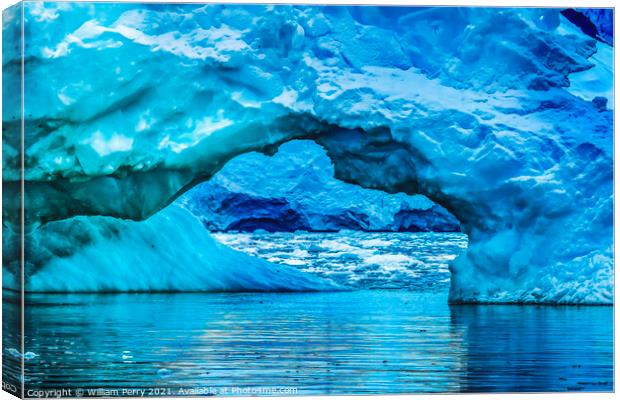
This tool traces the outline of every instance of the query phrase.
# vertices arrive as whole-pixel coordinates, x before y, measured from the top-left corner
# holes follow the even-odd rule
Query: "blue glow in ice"
[[[586,34],[555,9],[242,6],[27,2],[25,6],[25,173],[28,288],[118,290],[165,288],[152,277],[164,276],[179,289],[200,287],[247,288],[250,282],[276,289],[315,284],[300,277],[253,275],[227,271],[229,252],[210,252],[214,245],[205,232],[191,244],[187,231],[199,227],[178,211],[160,211],[188,189],[216,174],[232,157],[254,150],[272,154],[281,143],[301,138],[314,140],[325,148],[338,179],[369,188],[424,195],[452,212],[470,238],[468,250],[451,263],[451,300],[457,302],[529,302],[609,304],[613,301],[613,145],[612,56],[609,45]],[[3,146],[5,286],[17,272],[19,197],[21,169],[19,113],[7,106]],[[41,224],[83,215],[113,217],[145,221],[131,226],[131,240],[116,244],[112,238],[72,244]],[[5,87],[20,87],[20,46],[8,47],[3,55]],[[3,22],[4,39],[19,44],[19,31],[9,12]],[[196,255],[171,250],[170,242],[186,244]],[[142,245],[148,232],[161,250]],[[198,272],[217,261],[221,266],[212,274]],[[68,257],[54,244],[63,239]],[[243,258],[252,270],[259,261]],[[47,228],[49,239],[36,232]]]

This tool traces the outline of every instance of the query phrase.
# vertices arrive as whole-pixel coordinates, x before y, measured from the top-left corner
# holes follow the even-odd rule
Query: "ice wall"
[[[212,177],[231,157],[254,149],[271,154],[280,143],[299,138],[313,139],[325,147],[340,180],[390,192],[422,193],[448,209],[459,219],[470,240],[469,250],[452,264],[451,301],[502,302],[612,303],[613,287],[612,219],[613,199],[612,101],[606,90],[594,98],[581,94],[584,85],[573,87],[573,76],[593,70],[586,82],[601,88],[610,87],[609,74],[612,60],[598,43],[564,18],[559,9],[240,6],[26,2],[25,117],[26,222],[32,231],[39,223],[81,215],[103,215],[142,220],[156,213],[189,188]],[[5,115],[3,174],[5,191],[17,188],[21,174],[14,140],[20,133],[13,115]],[[8,198],[3,208],[8,232],[17,222],[18,202]],[[9,48],[2,63],[16,63],[20,55]],[[20,77],[5,67],[6,80]]]
[[[588,35],[594,38],[610,45],[613,45],[613,8],[599,9],[581,9],[566,9],[561,13]]]

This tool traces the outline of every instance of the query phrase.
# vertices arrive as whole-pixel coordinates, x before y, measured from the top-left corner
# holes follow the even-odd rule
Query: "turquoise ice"
[[[469,249],[451,263],[451,302],[533,302],[609,304],[613,301],[613,144],[612,50],[609,45],[586,34],[555,9],[241,6],[25,2],[24,104],[25,144],[24,160],[26,237],[32,247],[48,248],[39,231],[51,222],[82,216],[104,216],[135,220],[147,226],[166,216],[160,211],[192,187],[209,179],[233,157],[253,150],[273,154],[281,143],[301,138],[315,141],[326,149],[339,180],[384,191],[422,194],[452,212],[469,238]],[[3,151],[5,278],[19,270],[12,256],[18,251],[21,162],[19,108],[7,104],[4,114]],[[3,17],[4,62],[5,101],[18,101],[21,61],[18,7]],[[53,265],[77,266],[43,255],[27,259],[27,288]],[[49,287],[62,287],[63,269],[57,269],[47,283]],[[154,264],[140,279],[151,280],[163,272]],[[71,257],[82,251],[81,242],[74,243]],[[109,246],[105,239],[90,246]],[[120,282],[111,285],[122,291]]]

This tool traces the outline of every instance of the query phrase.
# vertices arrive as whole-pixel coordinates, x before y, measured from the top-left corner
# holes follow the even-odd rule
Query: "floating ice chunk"
[[[364,259],[365,263],[370,264],[388,265],[401,264],[412,263],[416,261],[410,257],[406,255],[400,254],[380,254],[378,255],[374,255]]]
[[[308,248],[307,251],[310,253],[316,253],[325,252],[326,250],[326,248],[319,246],[315,244],[311,244]]]
[[[359,243],[364,247],[374,247],[372,248],[390,246],[394,242],[389,240],[375,239],[372,239],[368,240],[364,240]]]
[[[39,357],[39,355],[33,352],[28,351],[30,352],[26,352],[23,356],[24,360],[31,360],[35,358]],[[16,358],[22,358],[22,355],[17,349],[13,348],[9,348],[8,351],[10,355]]]
[[[21,354],[17,349],[13,348],[9,348],[8,351],[10,355],[17,358],[21,358],[22,355]]]

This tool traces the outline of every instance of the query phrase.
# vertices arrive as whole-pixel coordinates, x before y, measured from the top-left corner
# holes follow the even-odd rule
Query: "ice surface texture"
[[[339,289],[338,285],[284,265],[277,265],[232,249],[214,240],[197,218],[183,208],[173,205],[142,222],[128,221],[107,217],[79,217],[46,224],[32,234],[26,246],[28,279],[26,287],[29,292],[130,292],[179,291],[310,291]],[[16,287],[14,275],[3,273],[4,287]]]
[[[608,45],[590,37],[563,17],[560,9],[322,7],[31,3],[25,9],[25,186],[26,222],[31,232],[40,223],[82,215],[101,215],[140,220],[155,214],[189,188],[212,177],[231,157],[250,151],[274,152],[279,144],[298,138],[314,140],[325,148],[340,180],[390,192],[423,193],[457,216],[470,240],[468,251],[452,263],[451,302],[504,302],[611,303],[613,291],[612,216],[613,190],[611,84]],[[4,188],[10,191],[20,186],[19,115],[4,114]],[[8,228],[18,223],[18,201],[5,198],[4,215]],[[21,54],[10,47],[3,56],[3,64],[18,65]],[[587,81],[604,95],[583,94],[583,73],[592,71]],[[19,68],[5,68],[5,80],[19,80]],[[574,75],[580,76],[581,86],[570,87]]]
[[[592,37],[602,41],[613,46],[613,9],[568,9],[563,11],[563,15],[564,15],[575,24],[585,33]]]
[[[415,231],[460,232],[460,226],[457,220],[444,209],[423,196],[408,196],[402,193],[390,195],[382,191],[366,189],[335,179],[332,165],[323,148],[310,141],[294,141],[282,145],[276,154],[270,157],[257,153],[244,154],[232,160],[210,180],[197,186],[177,200],[202,220],[210,231],[254,231],[258,229],[270,231],[337,231],[343,229],[373,231]]]

